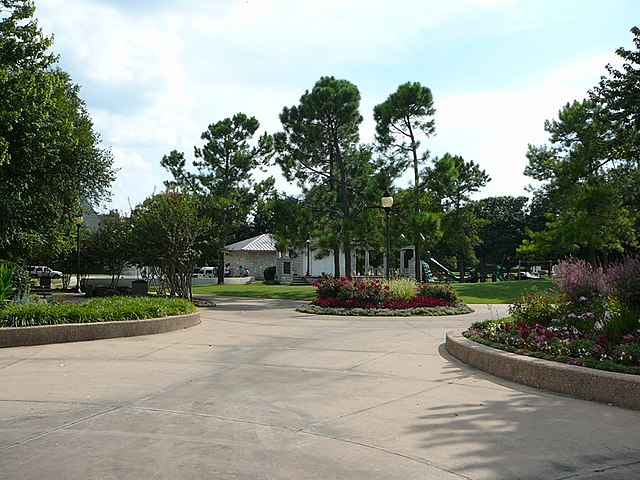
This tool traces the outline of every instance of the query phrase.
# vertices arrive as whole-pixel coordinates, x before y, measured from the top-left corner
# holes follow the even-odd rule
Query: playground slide
[[[432,256],[428,259],[430,260],[439,267],[451,278],[455,280],[459,279],[458,278],[457,275],[456,275],[448,269],[435,259]]]

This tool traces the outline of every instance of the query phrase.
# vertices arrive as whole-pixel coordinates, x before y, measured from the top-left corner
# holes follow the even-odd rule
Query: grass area
[[[120,321],[153,318],[191,313],[196,311],[195,306],[187,300],[174,298],[132,297],[92,298],[86,302],[76,303],[13,304],[9,304],[0,309],[0,327],[16,327],[73,323],[87,323],[111,321]]]
[[[516,281],[461,284],[455,283],[451,284],[461,298],[464,303],[493,304],[511,303],[519,298],[527,291],[536,290],[540,291],[553,288],[552,280],[546,279]],[[299,286],[267,285],[261,282],[243,285],[233,284],[198,286],[193,287],[193,294],[260,298],[283,299],[310,301],[315,298],[315,287],[309,286]]]
[[[193,294],[208,295],[229,296],[259,298],[282,299],[309,301],[313,300],[315,297],[316,288],[312,286],[296,286],[274,285],[268,285],[260,282],[249,284],[230,284],[193,286]]]
[[[551,279],[547,278],[531,279],[516,281],[477,283],[467,283],[463,284],[455,283],[451,284],[461,298],[463,302],[474,304],[505,304],[512,303],[522,297],[526,292],[533,291],[543,291],[552,289],[554,285]]]

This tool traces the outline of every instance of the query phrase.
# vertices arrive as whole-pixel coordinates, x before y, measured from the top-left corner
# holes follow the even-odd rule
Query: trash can
[[[132,287],[131,292],[133,296],[147,296],[148,292],[148,282],[145,280],[140,279],[132,281]]]

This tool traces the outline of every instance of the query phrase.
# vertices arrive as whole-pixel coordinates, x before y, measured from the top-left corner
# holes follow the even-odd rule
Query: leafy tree
[[[163,156],[160,163],[162,167],[169,171],[173,177],[173,181],[165,181],[165,187],[170,190],[178,190],[185,193],[190,192],[195,194],[198,190],[197,178],[191,173],[186,170],[186,160],[183,152],[178,152],[177,150],[173,150],[167,155]]]
[[[527,210],[528,198],[523,196],[518,197],[502,196],[486,198],[477,202],[478,216],[485,222],[479,227],[478,234],[481,242],[475,249],[476,256],[482,261],[486,263],[500,264],[509,268],[516,262],[516,252],[525,237],[525,228],[527,220]]]
[[[428,150],[419,155],[420,142],[418,138],[421,135],[427,137],[434,134],[435,130],[433,99],[430,89],[416,82],[409,82],[399,86],[397,91],[390,95],[387,100],[374,108],[374,118],[376,122],[376,139],[381,149],[389,156],[400,171],[404,171],[412,164],[414,173],[413,216],[409,226],[413,236],[416,260],[415,265],[415,279],[421,279],[421,270],[420,265],[422,232],[426,231],[429,220],[428,215],[423,215],[420,210],[421,198],[424,189],[420,177],[420,164],[425,162],[428,158]]]
[[[623,62],[622,69],[618,70],[609,64],[606,68],[609,76],[603,76],[599,84],[591,93],[591,101],[604,106],[600,113],[610,130],[606,139],[609,155],[618,161],[633,163],[636,167],[640,153],[640,28],[634,27],[630,30],[634,37],[635,50],[628,50],[621,47],[616,52]]]
[[[108,187],[114,178],[111,153],[101,148],[84,103],[79,97],[79,87],[73,84],[67,74],[56,67],[56,57],[48,52],[52,40],[42,35],[33,17],[34,7],[32,2],[24,0],[1,0],[0,4],[4,9],[0,24],[0,136],[0,256],[22,259],[38,254],[61,253],[73,239],[67,236],[74,215],[81,210],[80,203],[82,198],[96,202],[106,196]]]
[[[532,251],[547,252],[554,246],[561,246],[565,252],[578,252],[584,248],[590,263],[595,266],[597,262],[597,251],[607,256],[609,251],[624,251],[626,245],[635,245],[634,214],[625,205],[616,180],[616,164],[605,141],[609,133],[609,123],[603,123],[602,105],[590,100],[566,105],[559,113],[558,120],[545,121],[545,129],[550,135],[551,146],[530,147],[527,156],[530,163],[525,170],[526,174],[544,183],[541,189],[545,192],[554,211],[549,217],[545,230],[530,233],[530,241],[524,242],[521,251],[525,253]]]
[[[131,244],[131,262],[142,267],[147,267],[155,270],[168,282],[170,295],[186,298],[192,298],[191,283],[192,274],[206,242],[208,227],[207,220],[199,217],[196,197],[185,194],[171,192],[152,196],[135,208],[131,215],[131,238],[136,239]]]
[[[322,77],[314,86],[311,92],[307,91],[301,96],[299,105],[284,108],[280,116],[283,131],[274,136],[278,155],[276,160],[288,181],[297,181],[307,199],[306,204],[313,205],[316,231],[321,249],[334,251],[334,275],[340,275],[339,251],[341,246],[345,256],[345,274],[350,276],[353,269],[351,263],[352,238],[355,225],[360,219],[358,213],[367,201],[361,192],[370,192],[370,181],[375,182],[381,167],[379,163],[373,161],[369,150],[358,146],[360,125],[362,118],[359,112],[360,96],[358,88],[347,80],[339,80],[332,77]]]
[[[119,278],[124,268],[129,263],[131,243],[135,240],[131,238],[131,225],[128,219],[121,217],[118,211],[114,210],[101,217],[101,225],[96,231],[92,233],[86,241],[88,245],[89,250],[94,257],[94,262],[104,266],[107,272],[111,274],[111,282],[110,287],[117,286]]]
[[[251,146],[250,141],[259,129],[259,122],[253,117],[249,117],[242,112],[210,125],[201,137],[206,143],[201,147],[194,148],[196,160],[194,164],[199,170],[197,177],[200,187],[206,198],[204,203],[207,215],[213,228],[210,234],[216,240],[212,245],[218,253],[218,266],[224,265],[224,247],[229,243],[233,230],[245,223],[256,198],[252,188],[254,184],[252,173],[255,169],[265,165],[273,154],[273,138],[266,133],[259,137],[257,145]],[[218,283],[224,283],[224,270],[218,268]]]
[[[195,194],[198,198],[197,206],[201,215],[209,220],[208,243],[203,248],[203,261],[224,265],[225,246],[234,241],[240,236],[253,233],[251,220],[263,221],[268,214],[268,199],[274,192],[274,181],[271,177],[257,184],[253,179],[253,171],[266,165],[273,154],[273,141],[271,136],[265,133],[257,141],[257,145],[250,144],[259,127],[259,122],[253,117],[238,113],[231,118],[227,118],[210,125],[200,138],[205,141],[203,147],[194,147],[196,173],[188,172],[184,153],[173,151],[163,157],[160,164],[174,176],[173,182],[165,182],[170,190]],[[224,269],[218,268],[218,283],[224,283]]]
[[[485,186],[490,179],[486,172],[479,167],[474,161],[466,161],[461,157],[447,153],[441,157],[434,160],[432,167],[425,169],[424,175],[425,183],[440,201],[444,214],[442,221],[442,228],[443,234],[439,247],[444,254],[455,256],[460,274],[460,280],[463,281],[465,264],[475,261],[474,247],[480,243],[478,230],[482,222],[478,216],[475,204],[470,201],[470,195]]]

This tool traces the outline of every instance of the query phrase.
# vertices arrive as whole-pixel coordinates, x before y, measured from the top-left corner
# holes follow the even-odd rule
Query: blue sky
[[[193,159],[193,146],[201,146],[200,135],[208,125],[239,112],[255,116],[270,134],[281,129],[278,117],[283,107],[293,105],[322,76],[334,76],[352,81],[361,91],[362,141],[373,141],[372,109],[405,82],[414,80],[432,89],[436,111],[436,136],[422,141],[434,157],[449,152],[479,163],[493,179],[477,198],[495,195],[521,195],[530,180],[523,175],[527,145],[545,143],[544,120],[554,118],[565,103],[583,98],[605,72],[606,63],[617,63],[616,48],[632,48],[631,26],[640,24],[640,3],[636,0],[393,0],[217,0],[36,0],[36,16],[44,32],[55,34],[54,51],[61,55],[60,64],[82,88],[81,92],[105,145],[112,148],[119,171],[111,202],[100,209],[115,208],[125,211],[161,189],[168,175],[159,165],[162,156],[175,148]],[[268,172],[277,176],[279,191],[296,192],[273,168]],[[401,179],[398,185],[405,186],[409,180]]]

